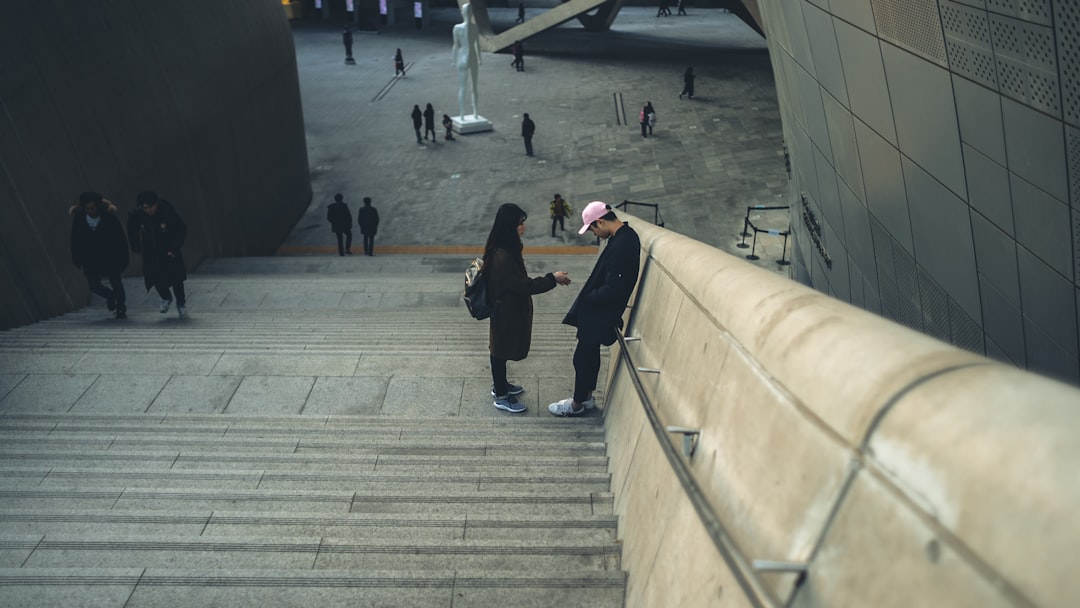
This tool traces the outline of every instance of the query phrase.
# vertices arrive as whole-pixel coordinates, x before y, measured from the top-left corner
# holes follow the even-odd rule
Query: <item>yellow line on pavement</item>
[[[386,254],[439,254],[470,255],[479,256],[483,254],[483,247],[477,246],[445,246],[423,245],[377,245],[375,249],[377,255]],[[543,246],[525,247],[524,253],[528,255],[595,255],[597,251],[597,246],[567,246]],[[276,255],[337,254],[337,246],[307,246],[285,245],[277,250]],[[362,255],[362,249],[353,246],[353,255]]]

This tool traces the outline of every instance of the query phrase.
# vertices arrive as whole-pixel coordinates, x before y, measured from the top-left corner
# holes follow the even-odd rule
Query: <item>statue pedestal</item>
[[[465,116],[455,116],[451,117],[454,131],[460,134],[468,134],[493,130],[492,124],[485,118],[479,115],[469,115]]]

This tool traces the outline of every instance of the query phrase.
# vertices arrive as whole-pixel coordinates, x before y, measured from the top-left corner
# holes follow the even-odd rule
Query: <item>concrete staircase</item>
[[[546,403],[566,395],[571,383],[572,332],[558,322],[574,291],[539,296],[532,356],[511,367],[511,377],[526,386],[527,414],[509,415],[490,406],[485,324],[470,319],[457,298],[466,258],[459,256],[348,258],[278,258],[208,261],[188,283],[190,319],[158,314],[156,296],[142,297],[138,278],[129,282],[129,320],[109,320],[101,302],[62,317],[0,334],[0,606],[189,606],[234,605],[406,606],[621,606],[624,590],[601,418],[555,419],[542,410]],[[566,268],[583,281],[592,257],[528,259],[532,274]]]

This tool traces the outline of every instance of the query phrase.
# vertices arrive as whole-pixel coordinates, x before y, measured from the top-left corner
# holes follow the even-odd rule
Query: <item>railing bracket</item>
[[[700,429],[689,428],[687,427],[669,426],[665,429],[670,433],[679,433],[683,435],[683,455],[688,458],[692,457],[696,450],[696,446],[701,433]]]

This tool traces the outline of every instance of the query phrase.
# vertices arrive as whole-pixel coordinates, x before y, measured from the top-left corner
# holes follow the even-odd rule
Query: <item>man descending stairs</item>
[[[621,606],[624,586],[600,414],[569,421],[550,417],[541,405],[564,396],[572,383],[573,330],[558,323],[573,292],[537,307],[532,356],[510,372],[526,389],[527,415],[504,414],[491,406],[486,324],[471,320],[459,300],[465,257],[386,256],[379,258],[280,258],[208,260],[189,282],[189,318],[160,316],[152,299],[129,301],[128,320],[106,319],[97,306],[0,334],[0,605],[187,606],[231,605],[410,606]],[[558,265],[584,276],[592,257],[529,260],[531,270]]]

